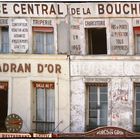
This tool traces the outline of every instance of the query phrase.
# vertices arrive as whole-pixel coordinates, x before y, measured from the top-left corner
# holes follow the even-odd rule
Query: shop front
[[[9,132],[16,132],[16,129],[8,128],[5,122],[7,116],[11,114],[16,114],[22,118],[23,122],[20,132],[50,132],[69,131],[69,127],[68,129],[70,119],[69,104],[69,74],[69,62],[66,56],[46,56],[48,57],[35,55],[30,56],[22,54],[18,55],[14,55],[2,56],[1,54],[0,65],[0,99],[2,104],[0,108],[2,113],[0,114],[1,122],[0,128],[1,132],[5,132],[9,129]]]

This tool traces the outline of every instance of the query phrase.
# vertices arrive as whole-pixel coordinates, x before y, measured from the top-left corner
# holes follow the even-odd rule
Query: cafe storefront
[[[0,108],[2,113],[0,114],[1,122],[0,130],[6,132],[5,125],[5,121],[6,117],[10,114],[17,114],[22,118],[23,122],[21,132],[44,132],[61,131],[66,128],[69,124],[70,119],[69,110],[69,77],[68,70],[69,72],[68,62],[65,56],[55,56],[57,57],[49,56],[47,58],[43,56],[37,57],[39,56],[28,56],[24,55],[8,55],[7,57],[2,55],[0,57],[0,78],[0,98],[2,105]],[[8,130],[11,131],[13,130]]]
[[[10,129],[9,124],[11,124],[8,118],[5,125],[5,117],[12,115],[11,119],[16,118],[16,114],[21,118],[11,123],[23,124],[19,132],[30,132],[33,134],[27,136],[39,136],[38,132],[43,133],[52,134],[51,136],[62,137],[73,136],[84,137],[108,136],[116,138],[114,136],[126,137],[130,135],[135,138],[140,131],[140,61],[140,20],[139,16],[140,12],[140,2],[112,2],[70,3],[50,3],[46,2],[42,3],[32,2],[27,3],[23,2],[0,2],[0,72],[0,100],[3,106],[0,107],[0,111],[3,112],[0,116],[0,131],[4,131],[15,132],[19,125],[15,128]],[[44,138],[50,136],[44,134]],[[8,135],[4,133],[5,137]]]

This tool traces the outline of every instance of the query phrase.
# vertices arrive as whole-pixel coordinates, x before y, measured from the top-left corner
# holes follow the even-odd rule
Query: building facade
[[[79,3],[42,3],[32,2],[28,3],[22,2],[0,2],[0,53],[0,99],[1,105],[0,110],[0,121],[1,119],[0,131],[5,131],[5,119],[8,114],[18,114],[23,120],[23,124],[21,132],[82,132],[91,130],[103,126],[117,126],[135,132],[140,131],[140,56],[139,58],[140,50],[140,2],[115,2],[109,3],[105,2]]]

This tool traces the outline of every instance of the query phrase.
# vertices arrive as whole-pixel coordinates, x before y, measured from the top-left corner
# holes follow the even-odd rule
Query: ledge
[[[121,56],[115,55],[70,55],[70,59],[73,60],[129,60],[133,61],[134,60],[135,61],[140,60],[140,54],[139,56],[137,55]]]
[[[45,60],[67,60],[68,58],[68,56],[66,55],[61,55],[53,54],[55,55],[43,54],[0,54],[0,59],[36,59],[40,60],[38,59]]]

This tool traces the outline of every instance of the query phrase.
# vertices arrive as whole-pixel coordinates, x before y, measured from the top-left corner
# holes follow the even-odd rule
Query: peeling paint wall
[[[132,116],[132,98],[131,99],[133,92],[132,94],[130,87],[131,89],[131,81],[129,77],[124,77],[122,78],[118,77],[116,78],[112,78],[111,85],[111,90],[110,92],[111,96],[109,109],[111,113],[111,117],[110,115],[111,121],[111,125],[126,128],[124,129],[132,130],[133,119]]]
[[[82,78],[72,78],[71,81],[71,108],[70,107],[71,113],[71,129],[72,133],[74,131],[75,133],[75,131],[79,132],[83,132],[85,128],[84,129],[85,123],[85,86],[82,80]]]
[[[85,122],[86,118],[85,114],[86,94],[86,90],[85,86],[87,82],[90,83],[107,83],[108,85],[108,121],[107,125],[110,126],[114,126],[121,127],[128,130],[132,131],[133,129],[133,111],[134,91],[133,86],[134,82],[138,82],[140,77],[140,73],[136,70],[140,69],[139,63],[140,64],[139,60],[137,60],[137,56],[133,62],[132,62],[129,57],[123,57],[120,61],[120,57],[116,58],[116,60],[111,60],[111,58],[105,59],[108,57],[104,57],[104,60],[100,59],[96,60],[92,59],[92,57],[84,57],[84,60],[81,60],[81,57],[75,57],[75,55],[73,60],[71,56],[71,122],[74,122],[74,125],[71,126],[71,131],[77,132],[80,131],[84,131],[86,127]],[[136,74],[137,78],[135,79]]]

